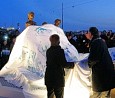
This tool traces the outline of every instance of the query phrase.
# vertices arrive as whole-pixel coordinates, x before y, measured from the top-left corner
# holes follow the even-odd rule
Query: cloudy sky
[[[25,29],[25,23],[27,20],[27,13],[31,11],[33,11],[35,14],[34,22],[35,20],[39,26],[40,25],[45,21],[51,24],[53,24],[55,19],[57,18],[62,19],[62,2],[63,4],[63,29],[66,30],[74,30],[72,31],[81,30],[87,30],[90,26],[94,26],[98,27],[99,30],[111,30],[115,31],[115,0],[1,0],[0,13],[1,11],[0,22],[0,27],[17,27],[17,23],[20,23],[20,27],[22,31],[23,30]]]

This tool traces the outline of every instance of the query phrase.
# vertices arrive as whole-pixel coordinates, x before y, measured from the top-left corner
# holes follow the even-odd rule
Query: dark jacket
[[[62,50],[60,46],[52,46],[47,50],[46,55],[46,66],[47,66],[45,74],[45,84],[46,86],[57,87],[63,87],[65,86],[65,82],[64,75],[65,75],[64,68],[65,67],[67,62],[66,61],[65,55],[64,52],[63,48]]]
[[[91,69],[92,67],[92,85],[93,91],[100,92],[109,90],[113,88],[114,88],[115,80],[114,82],[115,77],[114,70],[114,66],[112,60],[108,51],[108,49],[106,43],[100,38],[94,38],[91,40],[90,49],[90,53],[88,59],[88,64]]]

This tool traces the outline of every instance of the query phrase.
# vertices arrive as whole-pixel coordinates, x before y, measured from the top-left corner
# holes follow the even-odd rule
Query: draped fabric
[[[87,65],[87,60],[88,54],[78,54],[78,53],[74,46],[70,44],[65,35],[62,29],[60,29],[60,28],[50,24],[47,24],[43,26],[30,26],[25,29],[16,39],[16,41],[12,51],[8,62],[7,63],[0,72],[0,76],[3,77],[9,82],[15,85],[23,88],[23,92],[25,96],[25,98],[46,98],[47,94],[46,88],[44,84],[44,77],[46,66],[46,51],[50,46],[49,37],[53,34],[58,34],[60,37],[60,44],[62,48],[63,48],[65,53],[66,59],[69,62],[75,62],[75,67],[72,69],[65,69],[66,74],[65,78],[66,82],[65,87],[64,98],[75,98],[70,96],[80,96],[80,98],[89,98],[89,97],[91,90],[91,80],[90,78],[91,72]],[[115,48],[113,48],[109,50],[113,60],[115,60],[115,53],[113,52],[115,49]]]

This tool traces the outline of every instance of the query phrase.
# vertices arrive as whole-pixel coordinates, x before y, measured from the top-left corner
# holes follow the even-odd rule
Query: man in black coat
[[[110,92],[112,88],[114,88],[115,81],[114,80],[114,66],[112,60],[108,51],[107,45],[106,44],[99,36],[98,29],[95,27],[91,27],[89,30],[88,35],[87,37],[91,40],[90,45],[90,53],[88,59],[88,64],[89,66],[92,70],[92,81],[93,95],[90,96],[90,98],[110,98]]]
[[[56,97],[57,98],[63,98],[64,90],[65,83],[64,74],[65,76],[64,68],[66,65],[67,64],[65,56],[64,51],[59,45],[60,41],[59,40],[59,36],[55,34],[50,37],[51,46],[46,52],[46,66],[47,66],[45,74],[45,84],[47,88],[47,97],[50,98],[54,98],[54,94]]]

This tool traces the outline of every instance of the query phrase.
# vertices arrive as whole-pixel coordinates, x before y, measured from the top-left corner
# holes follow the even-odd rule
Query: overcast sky
[[[62,19],[62,2],[63,4],[63,24],[64,30],[75,30],[73,31],[80,30],[87,30],[90,26],[94,26],[98,27],[99,30],[114,30],[115,32],[115,0],[1,0],[0,13],[1,11],[0,22],[0,27],[8,27],[12,26],[16,28],[17,27],[17,23],[20,23],[20,26],[21,30],[24,30],[25,26],[25,22],[27,21],[27,13],[31,11],[32,11],[36,14],[35,15],[34,21],[36,21],[38,25],[41,25],[43,21],[53,24],[55,19],[57,18]]]

